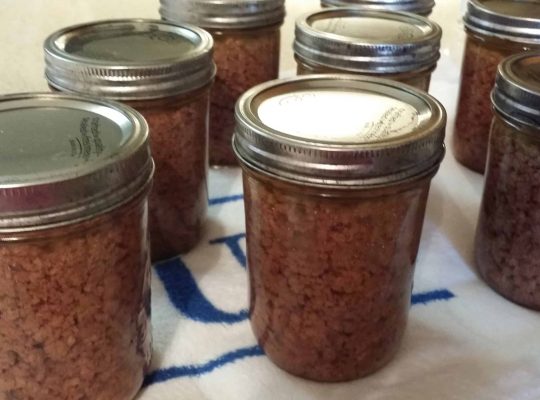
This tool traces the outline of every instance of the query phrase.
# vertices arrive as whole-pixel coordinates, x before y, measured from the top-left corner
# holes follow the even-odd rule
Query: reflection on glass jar
[[[245,91],[258,84],[277,78],[279,71],[280,37],[280,27],[283,22],[285,12],[283,0],[243,0],[218,3],[206,0],[161,0],[161,16],[166,20],[193,24],[208,30],[215,40],[214,60],[218,68],[216,79],[211,98],[210,125],[210,166],[232,166],[238,165],[231,146],[231,140],[235,126],[234,109],[237,100]]]
[[[367,11],[353,7],[344,9],[330,9],[314,12],[297,20],[294,47],[298,75],[324,73],[349,73],[390,79],[409,84],[423,90],[428,91],[431,75],[440,56],[439,50],[442,31],[438,25],[421,16],[402,13]]]
[[[499,68],[496,86],[493,93],[493,102],[495,114],[490,137],[485,186],[476,237],[476,261],[479,272],[486,282],[495,290],[512,301],[540,311],[540,278],[538,266],[540,255],[540,201],[538,184],[540,176],[540,76],[540,53],[533,52],[512,57],[504,61]]]
[[[25,95],[0,98],[0,164],[4,173],[0,179],[0,338],[0,368],[2,372],[1,398],[12,399],[60,399],[95,398],[132,400],[140,388],[149,365],[151,352],[150,305],[150,259],[147,232],[147,200],[153,168],[147,141],[148,128],[142,117],[130,109],[97,100],[56,95]]]
[[[484,0],[469,0],[467,13],[464,18],[467,34],[467,38],[464,53],[459,99],[453,141],[453,151],[456,158],[463,165],[477,172],[483,173],[485,168],[490,127],[493,115],[489,94],[493,87],[498,64],[506,57],[527,50],[540,48],[540,4],[522,1]]]
[[[243,168],[250,291],[250,318],[253,331],[268,357],[280,367],[293,374],[309,379],[327,382],[352,380],[373,372],[388,362],[398,350],[406,324],[411,294],[411,284],[431,178],[436,172],[444,153],[443,145],[445,114],[441,106],[425,93],[392,81],[337,75],[318,75],[271,82],[253,89],[242,97],[237,108],[239,124],[234,139],[234,148]],[[357,109],[367,110],[359,116]]]
[[[123,101],[141,112],[148,121],[151,134],[150,139],[156,165],[155,183],[150,197],[149,210],[152,256],[153,261],[166,259],[191,250],[200,238],[206,214],[207,198],[207,164],[209,96],[215,70],[212,60],[213,40],[208,33],[200,29],[151,20],[118,20],[93,23],[66,28],[51,35],[45,43],[46,65],[46,76],[50,86],[59,91],[93,95]]]

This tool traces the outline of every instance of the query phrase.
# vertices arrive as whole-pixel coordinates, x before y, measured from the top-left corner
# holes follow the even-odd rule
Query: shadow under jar
[[[393,81],[344,75],[316,75],[271,82],[252,89],[241,98],[237,107],[238,124],[233,144],[243,169],[250,290],[250,322],[259,343],[271,360],[286,371],[304,378],[326,382],[348,381],[372,373],[390,361],[398,349],[405,329],[410,302],[412,280],[430,183],[444,155],[445,112],[438,102],[423,92]]]
[[[151,357],[150,302],[150,260],[147,233],[147,198],[154,169],[148,143],[148,128],[143,118],[132,109],[116,104],[88,98],[49,94],[0,96],[0,164],[2,172],[0,179],[0,316],[0,398],[7,399],[70,400],[75,399],[132,400],[141,386]]]
[[[495,88],[492,97],[495,113],[490,138],[485,185],[476,236],[475,250],[477,267],[482,277],[493,289],[513,302],[535,309],[540,311],[540,125],[540,52],[529,52],[506,59],[499,67]]]
[[[52,34],[45,42],[46,78],[53,89],[69,93],[86,94],[121,101],[133,107],[143,114],[150,127],[150,139],[156,167],[155,178],[149,204],[149,223],[152,261],[163,260],[191,250],[200,239],[206,215],[207,201],[208,143],[208,122],[210,89],[215,73],[212,57],[213,40],[208,33],[199,28],[149,20],[118,20],[99,22],[69,27]]]
[[[453,152],[457,161],[469,169],[481,173],[485,170],[490,128],[493,116],[490,94],[494,85],[498,65],[505,57],[533,49],[540,49],[540,3],[520,0],[515,1],[497,0],[470,0],[464,19],[467,35],[462,66],[460,89],[453,140]]]
[[[219,2],[208,0],[161,0],[160,13],[163,19],[175,22],[184,22],[199,26],[210,32],[215,40],[214,59],[218,69],[215,83],[212,90],[210,117],[210,138],[209,156],[211,166],[238,166],[231,145],[231,141],[235,125],[234,109],[236,101],[246,91],[256,85],[277,78],[279,73],[280,29],[285,15],[284,0],[235,0],[224,2]]]
[[[294,45],[295,56],[298,66],[297,71],[299,75],[323,73],[347,73],[386,78],[409,84],[420,89],[428,91],[432,73],[440,56],[439,50],[442,31],[440,27],[426,18],[408,13],[366,11],[351,7],[349,8],[331,8],[306,15],[297,20]]]
[[[408,12],[426,16],[430,15],[435,5],[435,0],[321,0],[321,5],[323,8],[328,7],[353,7],[368,11],[389,11]]]

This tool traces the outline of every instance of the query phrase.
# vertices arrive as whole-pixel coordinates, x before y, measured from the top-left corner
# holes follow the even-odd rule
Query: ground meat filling
[[[126,209],[116,211],[109,215],[74,226],[47,231],[18,242],[5,242],[6,237],[0,235],[0,370],[0,400],[131,400],[140,388],[150,357],[150,300],[149,277],[150,269],[146,230],[146,207],[138,202]]]
[[[456,158],[463,165],[477,172],[483,173],[485,168],[491,123],[493,116],[490,94],[494,86],[498,64],[510,54],[518,53],[526,48],[515,43],[513,49],[508,43],[504,46],[489,46],[479,40],[468,38],[465,47],[458,107],[456,117],[455,131],[453,138],[453,151]]]
[[[245,173],[244,178],[251,305],[250,309],[251,323],[256,336],[267,355],[280,367],[296,375],[310,379],[330,382],[351,380],[373,372],[388,362],[397,350],[405,328],[410,301],[413,270],[419,242],[429,183],[426,179],[411,187],[397,191],[345,197],[324,197],[303,192],[301,187],[282,184],[275,185]]]
[[[521,133],[501,120],[496,119],[490,141],[490,156],[476,239],[476,262],[480,273],[489,285],[502,295],[515,302],[534,309],[540,310],[540,228],[540,141],[538,136],[532,136]]]
[[[232,149],[231,142],[235,127],[235,104],[239,97],[247,90],[257,85],[277,78],[279,68],[280,33],[278,28],[269,28],[259,31],[241,32],[233,33],[228,32],[212,34],[215,41],[214,50],[214,57],[218,70],[214,86],[212,90],[210,120],[210,164],[214,166],[234,166],[238,164]]]
[[[207,178],[208,162],[207,158],[209,94],[207,90],[191,98],[175,98],[134,103],[129,103],[143,114],[149,125],[152,154],[156,167],[153,186],[149,202],[149,222],[152,256],[153,261],[163,260],[191,250],[197,243],[201,235],[207,208]]]

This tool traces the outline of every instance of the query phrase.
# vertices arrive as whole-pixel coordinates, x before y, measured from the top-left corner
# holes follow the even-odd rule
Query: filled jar
[[[438,25],[424,17],[407,13],[368,11],[352,8],[331,8],[306,15],[297,19],[294,46],[295,57],[298,65],[297,71],[299,75],[322,73],[347,73],[386,78],[409,84],[423,90],[428,91],[432,73],[440,56],[439,50],[442,31]]]
[[[398,349],[405,329],[411,297],[411,287],[430,183],[444,155],[445,111],[437,101],[423,92],[394,81],[345,75],[314,75],[267,83],[251,90],[241,98],[237,107],[238,124],[233,145],[243,169],[250,292],[250,320],[255,336],[268,357],[281,368],[297,376],[323,382],[347,381],[372,373],[390,361]]]
[[[461,83],[453,139],[453,153],[458,162],[476,172],[483,173],[485,168],[490,128],[493,116],[491,107],[490,94],[493,88],[498,64],[507,56],[533,49],[540,49],[540,3],[521,0],[512,1],[500,0],[469,0],[464,20],[467,34],[462,67]]]
[[[196,0],[161,0],[160,13],[163,19],[175,22],[189,23],[203,28],[211,33],[215,41],[214,59],[218,69],[211,97],[209,161],[211,166],[233,166],[238,165],[231,146],[231,141],[235,126],[235,103],[245,91],[258,84],[277,78],[279,71],[280,39],[280,29],[285,15],[284,0],[236,0],[228,1]]]
[[[476,236],[475,250],[477,267],[482,277],[493,289],[513,302],[535,309],[540,310],[540,209],[540,52],[530,52],[508,58],[500,64],[492,97],[495,114],[490,137],[485,185]]]
[[[127,107],[90,98],[48,94],[27,94],[0,97],[0,273],[0,398],[7,399],[71,400],[76,399],[132,400],[141,386],[151,355],[150,302],[150,260],[147,233],[147,198],[154,168],[148,144],[148,127],[142,116]]]
[[[364,10],[383,11],[394,11],[409,12],[425,16],[428,16],[432,11],[435,5],[434,0],[321,0],[321,7],[356,7]]]
[[[202,233],[207,208],[208,132],[209,95],[215,72],[215,66],[212,61],[212,37],[206,32],[198,28],[150,20],[118,20],[97,22],[65,28],[49,36],[45,43],[46,77],[52,89],[64,92],[90,95],[122,101],[141,112],[150,125],[150,140],[156,167],[155,180],[149,202],[149,223],[152,259],[156,261],[172,257],[190,250],[196,245]]]

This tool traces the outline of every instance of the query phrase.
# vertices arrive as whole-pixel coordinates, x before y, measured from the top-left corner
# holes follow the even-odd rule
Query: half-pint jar
[[[462,67],[461,83],[453,139],[453,152],[456,159],[463,165],[477,172],[483,173],[485,168],[490,128],[493,116],[490,94],[494,85],[498,64],[508,56],[532,49],[540,49],[540,2],[520,0],[510,1],[502,0],[469,0],[466,14],[464,18],[467,36]]]
[[[172,257],[190,250],[196,245],[201,235],[207,209],[207,163],[209,95],[215,71],[212,59],[212,37],[200,28],[150,20],[115,20],[97,22],[69,27],[53,33],[45,42],[46,77],[52,88],[63,92],[92,95],[125,102],[143,114],[150,127],[150,139],[157,170],[149,204],[149,219],[152,259],[159,260]]]
[[[500,64],[492,97],[495,114],[490,137],[485,185],[476,236],[475,250],[477,267],[484,280],[496,291],[512,301],[540,311],[540,216],[540,52],[529,52],[508,58]]]
[[[409,12],[425,16],[429,15],[435,5],[435,0],[321,0],[321,7],[355,7],[363,10],[382,11],[396,11]]]
[[[25,94],[0,97],[0,338],[0,397],[4,399],[32,399],[55,400],[81,399],[132,400],[141,386],[151,356],[150,306],[150,260],[147,233],[147,198],[154,169],[148,143],[148,127],[143,117],[128,107],[95,99],[51,94]]]
[[[258,84],[278,78],[279,68],[280,42],[280,30],[285,14],[284,0],[230,0],[226,1],[204,0],[161,0],[160,15],[166,20],[197,25],[210,32],[215,41],[214,58],[218,68],[215,84],[212,91],[210,118],[210,166],[232,166],[238,165],[231,146],[231,140],[235,126],[234,109],[236,101],[245,91]]]
[[[426,91],[428,90],[432,73],[440,56],[439,50],[442,31],[438,25],[424,17],[408,13],[367,11],[353,7],[348,8],[330,8],[305,15],[297,20],[294,45],[295,56],[298,66],[298,75],[322,73],[350,73],[375,77],[382,77],[406,83]]]
[[[445,111],[439,103],[424,92],[394,81],[346,75],[314,75],[266,83],[246,92],[237,105],[238,124],[233,145],[243,168],[250,292],[250,320],[255,335],[268,357],[280,367],[293,374],[313,380],[330,382],[351,380],[373,372],[387,363],[398,350],[405,328],[410,304],[412,279],[430,183],[444,155]]]

